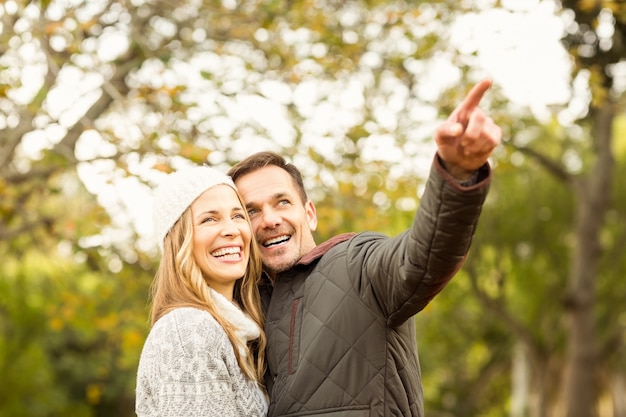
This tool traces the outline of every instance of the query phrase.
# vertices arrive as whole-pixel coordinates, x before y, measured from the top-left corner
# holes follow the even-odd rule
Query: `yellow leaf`
[[[86,394],[87,402],[90,404],[99,404],[102,396],[102,385],[100,384],[89,384],[86,388]]]
[[[598,6],[600,5],[600,0],[580,0],[580,9],[586,12],[589,12],[593,10]]]
[[[62,329],[63,327],[63,320],[57,317],[55,317],[50,320],[50,328],[53,330],[58,331]]]

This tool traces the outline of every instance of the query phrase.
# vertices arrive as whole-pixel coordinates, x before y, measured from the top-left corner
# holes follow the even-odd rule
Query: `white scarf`
[[[240,355],[247,357],[247,350],[246,346],[247,342],[259,338],[260,334],[260,329],[254,321],[237,306],[212,288],[209,288],[211,293],[212,299],[218,309],[225,319],[231,323],[236,329],[236,335],[238,336],[240,345],[239,348]]]

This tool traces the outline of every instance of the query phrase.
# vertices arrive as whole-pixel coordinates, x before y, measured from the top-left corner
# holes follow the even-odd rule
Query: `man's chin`
[[[277,259],[273,259],[268,262],[263,262],[263,269],[272,275],[275,275],[286,271],[290,269],[294,266],[297,261],[289,261]]]

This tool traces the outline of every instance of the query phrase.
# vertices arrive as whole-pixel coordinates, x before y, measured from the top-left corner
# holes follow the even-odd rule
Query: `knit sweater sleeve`
[[[168,313],[155,324],[148,337],[141,355],[138,371],[136,394],[136,412],[139,417],[156,416],[165,417],[169,416],[220,417],[239,415],[230,372],[238,366],[232,352],[232,346],[220,326],[208,313],[189,308],[181,308]]]

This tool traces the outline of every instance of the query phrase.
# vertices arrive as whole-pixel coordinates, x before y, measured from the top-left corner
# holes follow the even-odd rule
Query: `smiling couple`
[[[408,230],[392,238],[375,232],[345,233],[317,246],[312,233],[317,229],[316,207],[307,197],[300,170],[275,152],[259,152],[233,166],[227,175],[206,166],[184,169],[168,175],[155,192],[153,221],[163,254],[152,287],[151,329],[142,352],[137,376],[136,409],[137,416],[239,417],[280,416],[424,416],[422,387],[413,318],[443,289],[464,263],[492,177],[488,159],[501,140],[501,129],[477,106],[492,82],[483,80],[433,133],[437,148],[420,205]]]

